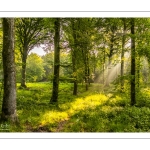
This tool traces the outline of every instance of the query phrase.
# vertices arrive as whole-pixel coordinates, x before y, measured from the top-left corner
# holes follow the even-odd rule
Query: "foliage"
[[[43,61],[37,54],[33,53],[32,53],[28,56],[27,63],[27,67],[26,71],[27,75],[27,81],[30,82],[34,82],[42,80],[44,75],[45,75],[45,72],[43,66]]]
[[[51,36],[50,32],[49,27],[46,22],[46,19],[42,18],[17,18],[15,19],[16,31],[16,36],[17,42],[16,44],[20,53],[22,61],[21,79],[21,85],[22,87],[26,87],[26,62],[28,54],[35,46],[40,46],[38,45],[45,43],[43,42],[48,40],[47,39]]]
[[[0,82],[2,82],[3,78],[2,73],[3,75],[2,62],[2,50],[3,38],[2,25],[2,20],[0,18]]]
[[[45,69],[45,75],[44,80],[50,80],[50,76],[51,77],[53,72],[54,58],[54,53],[52,52],[47,53],[46,55],[42,56],[44,71]]]
[[[42,43],[44,43],[44,39],[45,41],[48,37],[49,36],[46,29],[48,29],[48,27],[46,23],[44,18],[16,18],[16,30],[17,46],[18,46],[22,56],[25,50],[25,46],[28,54],[29,52],[33,47]]]
[[[130,22],[131,18],[62,18],[58,19],[60,24],[60,33],[54,43],[55,24],[56,18],[16,18],[16,40],[15,57],[17,77],[17,82],[23,79],[21,74],[23,68],[25,78],[25,70],[26,70],[28,88],[24,89],[18,89],[17,106],[20,125],[14,125],[10,124],[9,132],[149,132],[150,128],[149,124],[150,118],[150,91],[149,87],[150,55],[150,18],[134,18],[135,26],[135,31],[132,35],[130,32],[131,27]],[[56,91],[54,95],[58,94],[58,104],[49,104],[49,100],[52,94],[52,86],[50,82],[55,78],[54,71],[54,46],[59,40],[59,45],[55,46],[60,50],[60,62],[56,62],[55,66],[59,66],[57,72],[60,76],[59,80],[59,92]],[[27,55],[31,51],[34,46],[38,46],[43,43],[46,54],[41,57],[36,54]],[[135,76],[135,92],[136,104],[132,107],[130,106],[131,96],[131,81]],[[135,40],[134,54],[135,60],[135,69],[131,75],[131,47],[131,39]],[[2,28],[0,25],[0,51],[2,46]],[[0,63],[0,77],[2,80],[2,63]],[[46,83],[28,83],[38,81],[49,81]],[[121,62],[124,61],[122,73],[121,75]],[[126,24],[126,29],[124,30],[123,20]],[[85,92],[84,84],[87,90],[89,86],[89,90]],[[123,81],[123,90],[120,82]],[[95,82],[95,84],[90,84],[90,82]],[[27,71],[26,68],[26,59],[27,61]],[[0,96],[2,97],[3,88]]]

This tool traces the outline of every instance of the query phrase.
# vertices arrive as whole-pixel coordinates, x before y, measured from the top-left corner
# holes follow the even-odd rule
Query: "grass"
[[[91,84],[88,91],[85,91],[85,87],[79,84],[78,96],[73,96],[72,93],[73,88],[73,84],[69,83],[61,83],[59,87],[59,97],[57,105],[53,104],[49,104],[50,99],[52,90],[52,85],[49,83],[27,83],[28,89],[17,89],[17,112],[19,120],[19,124],[11,124],[7,122],[1,125],[1,132],[150,132],[150,126],[150,88],[145,88],[141,89],[140,93],[137,94],[137,105],[133,107],[130,106],[130,98],[128,92],[124,93],[119,93],[115,88],[111,87],[104,89],[101,85],[97,84]]]

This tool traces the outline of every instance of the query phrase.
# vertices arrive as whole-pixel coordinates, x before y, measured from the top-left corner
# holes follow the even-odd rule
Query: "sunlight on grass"
[[[81,111],[85,111],[85,110],[90,108],[93,109],[97,106],[103,105],[108,99],[109,98],[104,95],[100,94],[97,94],[93,95],[87,96],[83,98],[76,98],[75,101],[70,103],[69,106],[71,107],[65,111],[60,112],[58,111],[49,111],[44,114],[41,118],[40,124],[42,125],[51,124],[58,122],[60,122],[66,120],[77,113]],[[66,103],[61,105],[60,103],[59,107],[61,108],[65,108]]]
[[[41,126],[42,125],[44,125],[48,123],[53,123],[51,124],[58,122],[66,120],[68,120],[68,114],[65,112],[58,112],[50,111],[46,113],[42,116]]]
[[[84,98],[80,98],[76,99],[76,101],[71,104],[71,106],[70,110],[67,111],[70,112],[70,111],[73,112],[72,110],[76,111],[74,112],[82,110],[89,108],[93,108],[93,110],[96,106],[104,104],[108,99],[105,95],[100,94],[96,94],[94,95],[88,96]]]
[[[48,83],[27,83],[27,89],[17,89],[17,112],[20,122],[19,126],[11,125],[10,132],[132,132],[149,131],[150,126],[149,122],[150,118],[150,110],[148,106],[150,106],[150,92],[149,88],[145,89],[137,94],[137,107],[130,107],[130,98],[127,93],[112,92],[108,89],[105,93],[99,84],[90,84],[89,91],[85,91],[85,88],[80,84],[79,89],[78,96],[72,95],[72,89],[73,85],[68,83],[69,84],[60,84],[60,89],[59,93],[58,104],[49,104],[50,99],[51,95],[52,84]]]
[[[119,111],[123,110],[123,107],[115,107],[107,106],[103,106],[101,110],[106,113],[110,113],[114,111]]]

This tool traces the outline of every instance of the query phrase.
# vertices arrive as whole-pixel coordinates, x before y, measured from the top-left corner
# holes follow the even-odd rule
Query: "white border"
[[[150,13],[149,2],[148,0],[138,1],[140,0],[125,0],[127,1],[119,0],[91,0],[93,1],[85,0],[75,0],[77,1],[69,0],[41,0],[43,1],[35,0],[28,0],[24,1],[18,0],[5,0],[1,2],[0,17],[150,17]],[[117,150],[124,149],[122,150],[133,149],[147,149],[149,146],[150,133],[0,133],[1,148],[11,149],[13,148],[17,150],[24,149],[56,149],[63,149],[67,150],[74,149],[84,149],[88,150],[88,149],[92,150],[99,149],[113,149]]]
[[[91,140],[87,139],[75,140],[70,139],[70,140],[63,139],[54,140],[56,139],[48,140],[50,139],[38,140],[32,139],[24,140],[9,139],[5,140],[1,140],[1,147],[8,150],[10,149],[19,150],[23,149],[24,150],[32,150],[30,149],[37,150],[147,150],[149,147],[149,140],[115,140],[117,139],[111,140],[95,140],[97,139]]]
[[[26,138],[33,139],[64,139],[150,139],[150,134],[148,133],[54,133],[56,132],[48,133],[40,133],[36,132],[38,133],[0,133],[0,139],[3,138],[3,139],[7,138],[12,139],[28,139]]]
[[[55,18],[53,17],[98,17],[96,18],[103,17],[150,17],[150,11],[145,11],[137,12],[131,11],[127,12],[123,11],[112,11],[114,12],[108,11],[100,11],[102,12],[98,11],[97,12],[95,11],[77,11],[79,12],[71,11],[63,11],[65,12],[56,11],[52,12],[48,11],[34,11],[36,12],[32,11],[25,12],[21,11],[20,12],[18,11],[14,11],[12,12],[0,12],[0,17],[47,17],[47,18],[51,17]]]
[[[141,0],[143,1],[138,0],[134,1],[136,0],[35,0],[27,0],[23,1],[19,0],[3,0],[5,1],[1,1],[1,11],[149,11],[149,1],[147,0]]]

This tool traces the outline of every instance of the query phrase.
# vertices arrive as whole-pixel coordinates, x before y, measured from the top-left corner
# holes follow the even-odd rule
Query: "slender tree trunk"
[[[88,60],[88,53],[87,49],[83,50],[82,49],[82,54],[84,65],[84,75],[85,87],[86,91],[88,91],[89,81],[89,70],[88,72],[89,67]]]
[[[137,86],[139,89],[140,85],[140,56],[138,54],[137,59]]]
[[[77,68],[76,70],[77,66],[76,67],[77,63],[77,35],[75,26],[74,21],[73,19],[71,23],[72,23],[73,36],[74,40],[74,45],[71,52],[72,52],[72,58],[73,72],[74,81],[72,82],[74,82],[73,95],[77,95],[78,84],[77,83]]]
[[[108,67],[108,72],[107,77],[106,86],[108,86],[108,88],[110,84],[110,80],[111,66],[111,61],[113,53],[114,41],[114,37],[112,34],[110,41],[111,41],[110,48],[109,58]]]
[[[85,81],[86,87],[86,91],[88,91],[89,83],[89,65],[88,52],[86,52],[85,57]]]
[[[73,71],[74,80],[73,83],[74,81],[73,95],[77,95],[77,77],[76,72],[77,74],[76,65],[76,58],[77,60],[76,55],[76,48],[74,47],[72,51],[72,57]]]
[[[73,53],[75,54],[71,56],[73,57],[72,60],[73,66],[74,80],[74,84],[73,95],[77,95],[77,78],[76,71],[77,73],[76,66],[76,56],[75,52],[76,54],[75,49]]]
[[[88,83],[90,86],[91,81],[90,83],[90,71],[89,64],[89,60],[88,62]]]
[[[55,30],[54,45],[55,49],[54,50],[54,71],[53,86],[52,96],[50,102],[50,103],[57,102],[58,102],[58,97],[59,81],[59,76],[60,60],[60,49],[59,45],[60,37],[60,18],[56,18],[54,26]]]
[[[95,78],[96,70],[96,58],[95,53],[93,53],[94,57],[94,60],[93,71],[94,78],[93,79],[92,78],[93,82],[95,82]]]
[[[123,30],[122,44],[121,58],[121,92],[123,92],[124,88],[124,78],[123,80],[124,72],[124,54],[125,44],[125,40],[126,26],[126,21],[124,17],[123,22],[123,27],[124,25]]]
[[[111,57],[109,57],[107,71],[107,75],[106,86],[110,87],[109,86],[110,82],[110,78],[111,68]]]
[[[105,49],[103,52],[103,87],[105,84]]]
[[[15,122],[17,121],[16,106],[16,75],[15,64],[14,47],[14,19],[12,18],[3,18],[3,48],[2,52],[3,62],[4,83],[4,90],[2,108],[2,120],[9,120]]]
[[[22,66],[21,79],[21,87],[26,88],[27,87],[26,84],[26,67],[27,53],[27,48],[25,47],[23,51],[22,58]]]
[[[77,81],[75,79],[74,84],[74,86],[73,95],[77,95]]]
[[[134,28],[134,18],[131,18],[131,104],[132,106],[135,105],[136,101],[135,95],[136,97],[135,93],[136,95],[135,90],[135,42],[134,31],[135,33]]]

